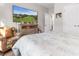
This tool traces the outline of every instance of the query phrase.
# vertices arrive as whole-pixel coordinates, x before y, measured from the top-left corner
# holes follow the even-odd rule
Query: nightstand
[[[20,38],[19,35],[16,35],[16,36],[8,38],[2,37],[0,35],[0,52],[4,54],[6,53],[6,51],[10,50],[18,39]]]
[[[6,47],[7,41],[5,37],[0,36],[0,51],[5,51]]]

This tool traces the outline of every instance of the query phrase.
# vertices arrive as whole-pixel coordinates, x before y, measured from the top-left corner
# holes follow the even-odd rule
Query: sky
[[[16,14],[22,14],[33,15],[37,15],[37,12],[26,8],[21,7],[14,5],[13,4],[12,9],[13,13]]]

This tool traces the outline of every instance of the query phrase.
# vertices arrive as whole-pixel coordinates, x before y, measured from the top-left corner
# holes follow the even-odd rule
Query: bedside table
[[[6,49],[6,45],[7,41],[6,43],[6,38],[1,36],[0,37],[0,51],[4,51]]]
[[[9,38],[5,38],[0,36],[0,52],[4,55],[6,52],[7,51],[11,49],[15,43],[20,37],[17,35],[16,36]]]

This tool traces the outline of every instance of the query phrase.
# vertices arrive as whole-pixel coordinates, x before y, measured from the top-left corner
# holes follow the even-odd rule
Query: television
[[[38,15],[36,11],[26,8],[14,5],[12,5],[13,18],[13,22],[21,23],[32,24],[37,24],[38,22]]]

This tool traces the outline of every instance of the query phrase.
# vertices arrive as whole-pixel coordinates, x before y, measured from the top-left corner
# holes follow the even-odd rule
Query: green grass
[[[37,22],[37,21],[36,17],[32,16],[18,17],[14,16],[13,19],[14,22],[20,22],[31,23]]]
[[[28,16],[26,17],[24,17],[23,20],[24,22],[31,23],[36,20],[33,18],[35,17]]]

